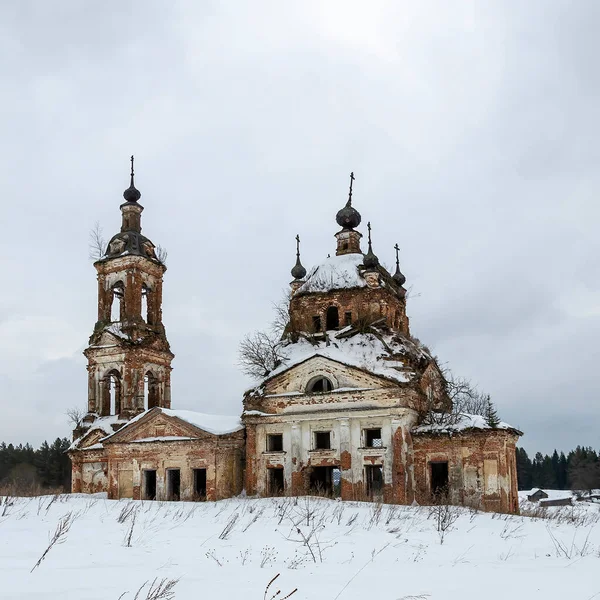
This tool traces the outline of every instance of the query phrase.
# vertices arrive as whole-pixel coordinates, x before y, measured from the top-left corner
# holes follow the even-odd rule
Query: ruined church
[[[321,494],[346,500],[376,500],[401,504],[430,504],[443,496],[453,503],[502,512],[518,512],[515,446],[521,432],[504,423],[491,424],[479,415],[455,414],[451,420],[427,418],[432,414],[452,414],[452,406],[443,374],[429,350],[411,335],[407,310],[407,296],[396,245],[396,267],[393,275],[383,267],[373,249],[369,223],[366,254],[360,231],[361,215],[352,204],[353,175],[346,204],[337,213],[336,252],[307,272],[301,262],[298,237],[292,276],[287,325],[261,381],[243,395],[241,416],[226,417],[177,408],[177,394],[171,394],[171,351],[162,319],[162,287],[166,266],[153,242],[142,234],[140,192],[135,188],[132,156],[131,183],[123,195],[121,229],[108,243],[103,255],[95,263],[98,285],[98,317],[87,348],[88,393],[87,412],[75,429],[71,446],[72,492],[107,492],[109,498],[176,500],[217,500],[244,493],[254,496]]]

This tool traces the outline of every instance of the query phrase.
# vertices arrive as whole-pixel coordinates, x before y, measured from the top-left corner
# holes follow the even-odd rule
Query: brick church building
[[[301,264],[298,237],[296,263],[293,267],[287,326],[261,381],[244,395],[242,416],[227,417],[171,408],[171,352],[162,320],[162,284],[166,267],[152,242],[141,233],[141,195],[134,185],[132,161],[131,185],[124,193],[121,231],[110,240],[103,256],[94,263],[98,276],[98,319],[85,354],[88,360],[88,412],[76,428],[69,453],[73,464],[72,491],[77,492],[107,492],[110,498],[167,499],[221,499],[242,493],[261,496],[318,493],[350,500],[378,500],[402,504],[429,504],[443,495],[453,503],[506,512],[518,512],[515,448],[520,432],[504,423],[494,424],[477,415],[453,414],[446,382],[434,357],[411,333],[406,309],[407,299],[396,246],[396,269],[392,275],[381,264],[373,250],[370,223],[366,254],[361,250],[360,214],[352,205],[352,182],[346,205],[337,213],[336,253],[308,271]],[[448,419],[428,419],[430,414],[448,414]]]

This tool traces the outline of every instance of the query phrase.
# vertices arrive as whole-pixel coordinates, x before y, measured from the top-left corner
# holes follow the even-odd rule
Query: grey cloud
[[[269,324],[272,303],[280,298],[294,261],[294,234],[301,233],[304,266],[309,267],[334,251],[335,213],[345,201],[349,170],[356,172],[355,204],[374,227],[375,251],[391,265],[394,242],[400,243],[402,266],[414,295],[408,306],[413,331],[457,371],[473,379],[495,396],[502,416],[527,430],[522,444],[529,450],[598,443],[597,377],[594,367],[598,335],[599,189],[598,41],[594,28],[600,8],[593,1],[466,4],[307,2],[297,6],[268,3],[111,2],[96,6],[60,0],[48,7],[37,2],[5,3],[0,9],[2,97],[0,264],[3,274],[0,369],[6,418],[0,422],[0,439],[36,442],[65,433],[63,411],[72,404],[85,405],[85,367],[81,354],[96,318],[95,271],[87,259],[87,232],[99,219],[108,238],[120,227],[118,207],[127,181],[128,155],[137,154],[137,184],[142,192],[144,234],[169,249],[169,269],[165,277],[164,319],[175,356],[173,378],[173,404],[206,411],[237,412],[247,381],[237,371],[237,345],[243,334]]]

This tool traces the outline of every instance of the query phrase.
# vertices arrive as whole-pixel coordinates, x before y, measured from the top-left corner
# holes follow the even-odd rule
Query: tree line
[[[0,443],[0,488],[10,488],[24,493],[41,489],[50,490],[62,489],[66,491],[70,491],[71,463],[66,451],[70,445],[70,441],[66,438],[57,438],[51,445],[45,440],[37,450],[29,444],[15,446],[12,444]]]
[[[528,490],[534,488],[567,490],[566,489],[590,492],[595,489],[600,489],[600,459],[598,453],[590,447],[577,446],[577,448],[567,453],[554,451],[551,456],[537,452],[532,460],[523,448],[517,448],[516,456],[518,485],[519,490]]]

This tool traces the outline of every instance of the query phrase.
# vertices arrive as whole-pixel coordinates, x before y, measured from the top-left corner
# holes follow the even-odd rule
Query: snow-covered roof
[[[189,423],[202,430],[217,435],[222,435],[236,432],[244,428],[239,416],[219,415],[209,414],[186,410],[174,410],[161,408],[160,410],[166,415],[178,418]]]
[[[120,423],[125,424],[127,421],[120,419],[118,415],[110,415],[112,416],[98,417],[92,422],[89,429],[80,437],[72,442],[68,450],[73,450],[79,448],[81,442],[82,442],[94,431],[99,430],[103,432],[107,435],[112,435],[115,431],[112,425]],[[102,444],[95,444],[92,446],[87,447],[86,449],[102,449]]]
[[[360,253],[331,256],[318,265],[313,267],[309,272],[305,279],[305,283],[297,290],[296,294],[319,292],[325,292],[335,289],[354,288],[366,286],[366,280],[360,275],[359,267],[363,262],[364,256]]]
[[[192,425],[202,430],[215,435],[223,435],[235,432],[244,428],[239,416],[215,415],[186,410],[175,410],[155,407],[138,415],[125,424],[119,431],[120,432],[134,424],[147,415],[152,411],[161,412],[170,417],[175,417]],[[118,432],[115,432],[101,440],[102,442],[106,441]],[[161,441],[169,441],[163,436]]]
[[[487,430],[494,429],[487,423],[485,418],[480,415],[474,415],[465,413],[461,413],[457,415],[448,415],[447,422],[423,425],[420,425],[412,429],[412,433],[452,433],[470,430]],[[509,424],[501,421],[495,428],[495,429],[517,431],[519,431]]]
[[[362,369],[376,375],[384,377],[399,383],[405,383],[412,380],[414,373],[408,361],[403,359],[406,355],[417,359],[422,358],[430,360],[430,356],[423,348],[404,336],[397,334],[382,334],[378,337],[372,333],[360,333],[350,336],[346,335],[351,328],[350,326],[338,331],[327,332],[329,342],[315,339],[311,341],[301,337],[297,342],[284,341],[278,350],[282,363],[269,373],[257,387],[250,391],[257,391],[264,382],[311,358],[319,356],[330,359],[345,365]]]

